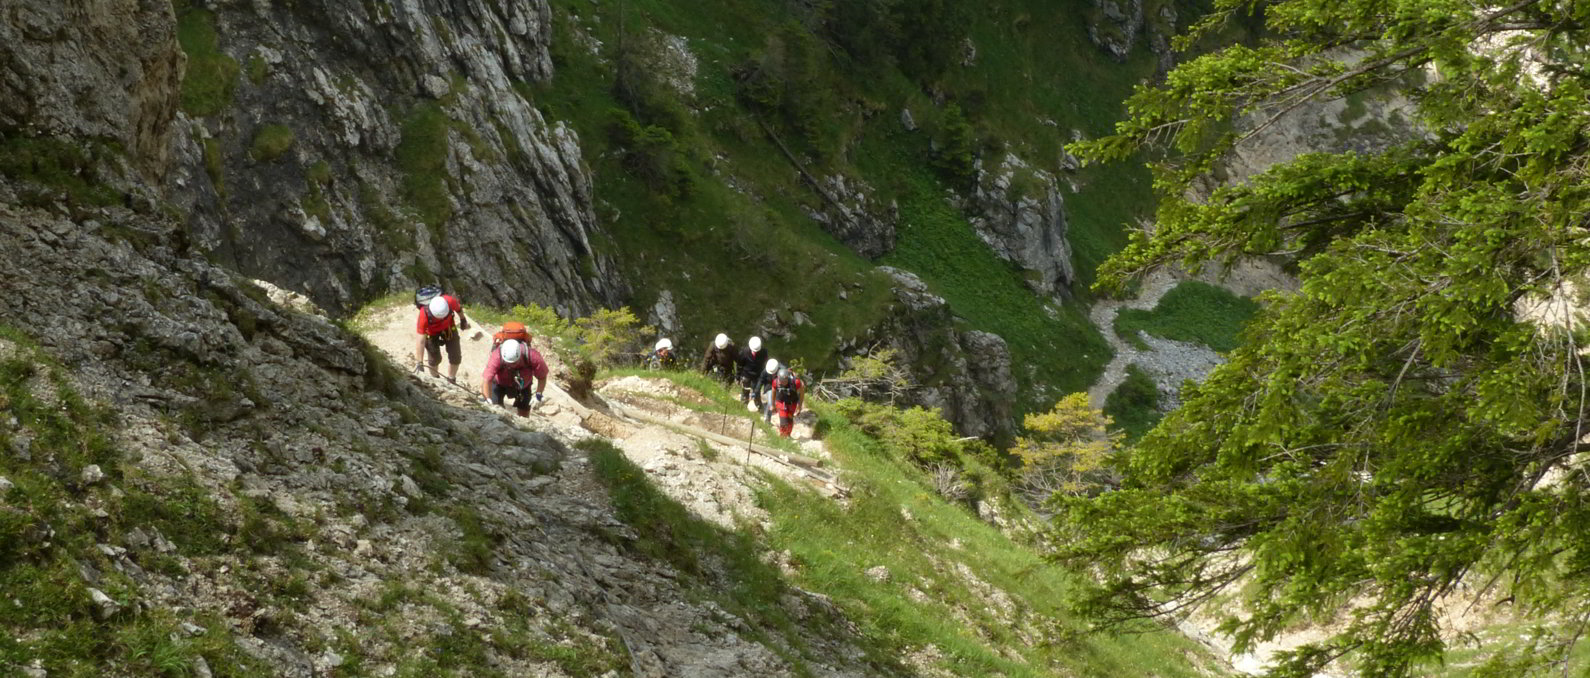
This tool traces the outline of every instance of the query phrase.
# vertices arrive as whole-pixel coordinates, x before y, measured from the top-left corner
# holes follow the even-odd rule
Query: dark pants
[[[491,401],[493,405],[503,405],[505,397],[512,397],[515,409],[522,415],[527,415],[534,397],[528,384],[522,386],[516,385],[505,386],[492,382],[491,387],[492,394]]]
[[[761,390],[757,388],[758,377],[752,376],[748,377],[743,375],[740,377],[741,391],[740,400],[742,404],[749,402],[754,403],[758,410],[763,409],[762,394]]]
[[[461,362],[461,345],[460,336],[457,328],[453,327],[439,334],[428,336],[425,345],[431,367],[437,366],[441,361],[441,350],[445,346],[449,364],[457,364]]]

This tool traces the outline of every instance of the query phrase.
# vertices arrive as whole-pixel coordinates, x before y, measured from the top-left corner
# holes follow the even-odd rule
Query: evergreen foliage
[[[1586,668],[1572,651],[1589,618],[1590,478],[1575,471],[1586,421],[1583,325],[1575,310],[1546,321],[1524,319],[1519,310],[1546,299],[1570,306],[1590,260],[1583,229],[1590,202],[1584,168],[1590,144],[1585,45],[1590,42],[1590,5],[1562,0],[1528,0],[1486,7],[1430,0],[1284,0],[1263,7],[1270,36],[1258,44],[1230,46],[1179,65],[1161,86],[1139,90],[1115,135],[1072,147],[1091,161],[1120,160],[1147,148],[1157,153],[1158,221],[1103,267],[1103,284],[1117,287],[1141,271],[1176,261],[1191,266],[1243,255],[1286,255],[1298,261],[1302,290],[1269,296],[1227,364],[1184,394],[1184,404],[1119,460],[1122,488],[1098,497],[1066,501],[1062,558],[1101,573],[1083,607],[1110,623],[1173,614],[1219,594],[1235,598],[1223,614],[1241,652],[1301,619],[1340,621],[1327,637],[1280,654],[1273,676],[1310,676],[1340,659],[1368,677],[1426,673],[1443,658],[1441,601],[1461,585],[1492,589],[1540,621],[1534,632],[1478,661],[1485,675],[1521,675],[1562,660],[1564,673]],[[1418,130],[1393,147],[1304,155],[1196,201],[1185,190],[1270,120],[1312,100],[1339,98],[1371,88],[1396,89],[1414,101]],[[1194,37],[1249,9],[1250,2],[1222,0]]]

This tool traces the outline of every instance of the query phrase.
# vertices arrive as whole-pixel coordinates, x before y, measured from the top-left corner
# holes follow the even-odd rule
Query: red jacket
[[[455,323],[455,318],[462,310],[460,302],[451,295],[442,295],[449,305],[452,312],[442,319],[433,319],[426,308],[420,309],[416,325],[417,334],[429,336],[434,336],[445,332],[453,327]]]

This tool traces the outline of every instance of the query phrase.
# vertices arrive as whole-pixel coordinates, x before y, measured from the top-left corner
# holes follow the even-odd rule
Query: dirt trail
[[[705,519],[731,528],[737,520],[766,521],[766,515],[755,505],[754,495],[763,484],[756,471],[769,473],[795,483],[812,483],[830,495],[843,495],[843,489],[826,473],[789,462],[791,456],[763,448],[770,442],[762,431],[750,436],[754,428],[737,413],[703,411],[708,402],[666,380],[631,377],[606,380],[596,385],[601,401],[590,407],[573,400],[555,379],[562,357],[537,340],[532,342],[552,368],[543,403],[525,419],[516,418],[506,409],[489,406],[480,396],[480,383],[498,326],[473,320],[471,329],[462,333],[462,358],[455,386],[422,370],[413,374],[450,404],[494,410],[519,427],[540,430],[572,440],[601,435],[620,448],[630,460],[648,472],[663,491]],[[416,336],[414,329],[415,308],[400,306],[372,311],[362,322],[366,337],[399,365],[413,368]],[[806,456],[825,457],[820,441],[811,440],[811,426],[803,421],[794,433]],[[755,441],[756,447],[771,454],[752,454],[740,440]],[[439,368],[445,376],[446,362]]]

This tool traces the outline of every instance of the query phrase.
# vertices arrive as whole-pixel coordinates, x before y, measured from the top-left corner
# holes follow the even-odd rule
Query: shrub
[[[260,162],[268,162],[279,158],[289,150],[295,141],[295,136],[290,127],[278,124],[268,124],[261,127],[255,134],[251,148],[251,157]]]
[[[1113,420],[1125,434],[1128,442],[1136,439],[1154,427],[1162,416],[1159,407],[1159,391],[1153,379],[1137,364],[1128,365],[1126,379],[1107,397],[1103,412]]]
[[[1092,406],[1086,393],[1074,393],[1061,399],[1050,412],[1027,415],[1023,420],[1028,436],[1019,437],[1014,450],[1022,462],[1018,485],[1021,495],[1032,506],[1044,506],[1055,495],[1082,495],[1091,494],[1112,483],[1113,479],[1106,468],[1106,463],[1120,442],[1123,434],[1110,432],[1111,419]]]
[[[623,167],[667,201],[688,197],[693,194],[697,179],[684,151],[668,129],[654,125],[644,125],[626,110],[610,108],[608,129],[610,141],[621,151]]]

